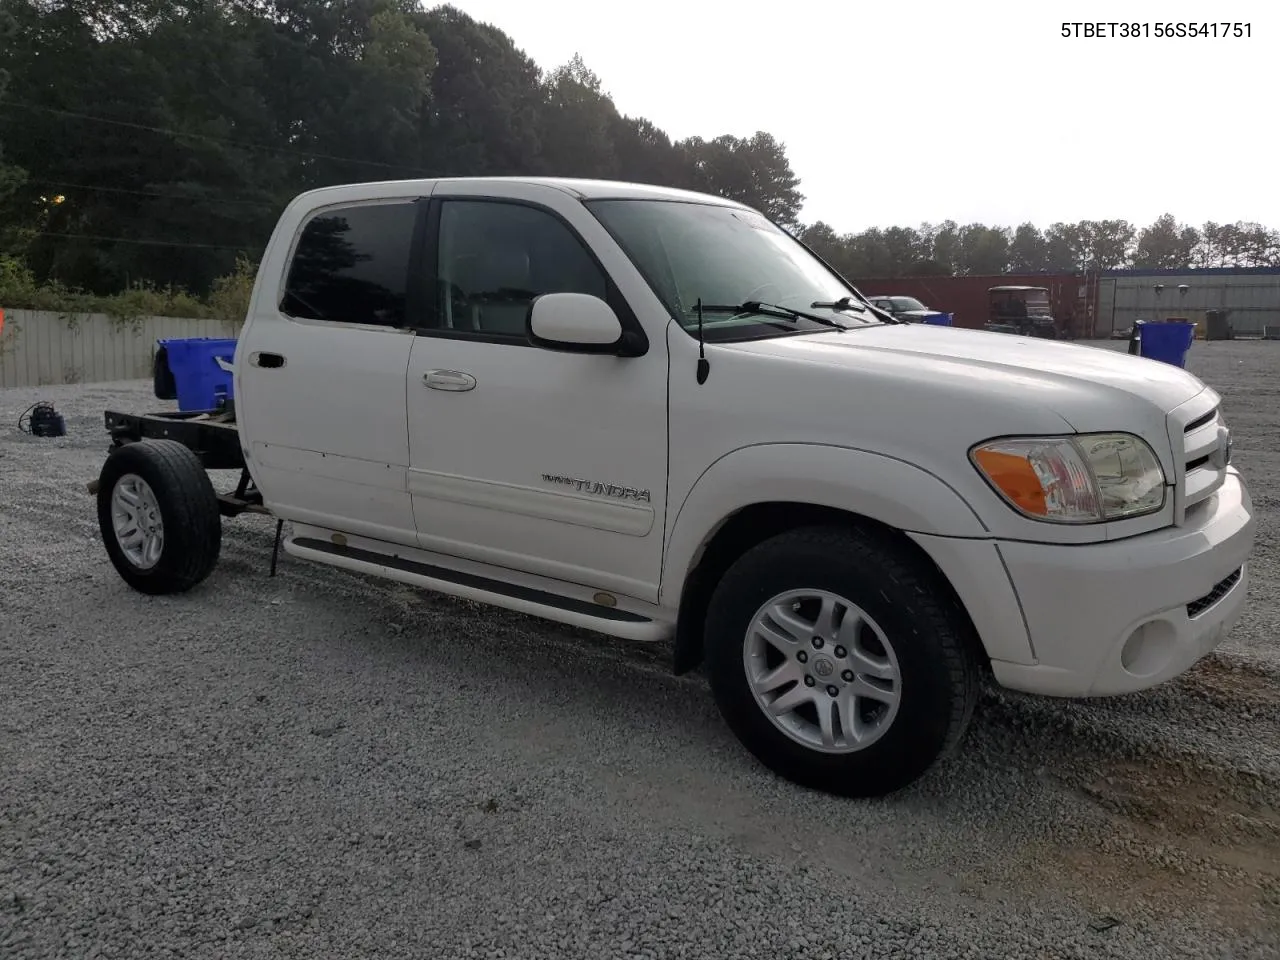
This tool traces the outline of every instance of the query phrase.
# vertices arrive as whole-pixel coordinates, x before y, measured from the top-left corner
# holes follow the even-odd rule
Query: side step
[[[309,537],[287,539],[284,545],[286,553],[299,558],[396,581],[625,639],[654,642],[669,639],[671,632],[669,626],[636,613],[559,595],[546,591],[409,559]]]

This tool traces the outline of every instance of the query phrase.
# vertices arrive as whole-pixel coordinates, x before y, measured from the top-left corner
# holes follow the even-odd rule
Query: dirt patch
[[[1267,801],[1268,791],[1260,781],[1254,789],[1237,777],[1220,777],[1207,770],[1192,770],[1150,759],[1104,763],[1094,776],[1073,785],[1099,808],[1100,828],[1071,842],[1058,842],[1021,849],[1010,870],[1024,883],[1050,897],[1061,892],[1088,906],[1094,913],[1120,916],[1135,911],[1161,918],[1191,918],[1216,926],[1280,936],[1280,810]]]
[[[1105,808],[1133,824],[1156,830],[1168,839],[1178,841],[1190,850],[1208,846],[1228,849],[1239,846],[1269,845],[1273,854],[1270,862],[1275,873],[1280,876],[1280,811],[1264,799],[1268,794],[1262,781],[1244,776],[1215,776],[1211,771],[1195,771],[1190,777],[1183,768],[1150,761],[1108,763],[1098,778],[1083,786],[1084,792]]]
[[[1248,869],[1231,865],[1227,860],[1189,861],[1170,848],[1161,834],[1146,829],[1133,835],[1118,834],[1099,843],[1098,848],[1062,848],[1042,850],[1044,866],[1032,881],[1043,885],[1044,892],[1063,890],[1096,915],[1118,918],[1145,914],[1159,921],[1178,919],[1257,936],[1277,936],[1277,912],[1280,908],[1280,876],[1258,870],[1256,860]]]
[[[1220,654],[1212,654],[1204,659],[1178,681],[1181,687],[1192,696],[1234,712],[1244,709],[1263,712],[1273,716],[1280,715],[1280,672],[1263,664],[1253,664],[1236,657],[1227,657]]]

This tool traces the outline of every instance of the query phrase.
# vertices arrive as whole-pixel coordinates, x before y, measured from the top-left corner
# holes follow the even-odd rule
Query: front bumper
[[[1248,587],[1246,560],[1252,548],[1256,525],[1249,493],[1237,470],[1230,469],[1222,486],[1186,525],[1109,543],[1073,546],[1004,542],[996,544],[1007,570],[1029,633],[1031,664],[1001,659],[989,643],[994,676],[1003,686],[1032,693],[1068,697],[1107,696],[1148,688],[1179,675],[1220,644],[1241,614]]]

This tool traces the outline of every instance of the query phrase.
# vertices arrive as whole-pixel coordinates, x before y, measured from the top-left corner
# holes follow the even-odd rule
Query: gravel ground
[[[892,800],[843,802],[774,779],[743,752],[719,721],[702,678],[669,676],[665,649],[630,645],[287,559],[267,578],[272,523],[257,517],[227,523],[221,566],[204,586],[183,598],[149,599],[127,590],[107,562],[84,483],[97,475],[105,448],[101,409],[156,409],[147,382],[0,391],[0,957],[669,957],[1280,958],[1280,550],[1280,343],[1197,343],[1190,366],[1221,392],[1261,519],[1249,612],[1223,649],[1171,685],[1124,699],[1068,703],[987,691],[962,755]],[[11,426],[34,399],[51,399],[67,418],[68,438],[37,441]]]

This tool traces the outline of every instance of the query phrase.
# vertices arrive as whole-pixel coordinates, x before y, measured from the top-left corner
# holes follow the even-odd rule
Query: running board
[[[603,606],[537,589],[413,560],[308,537],[286,539],[285,551],[292,556],[352,571],[371,575],[597,632],[619,638],[654,642],[671,638],[668,626],[636,613]]]

